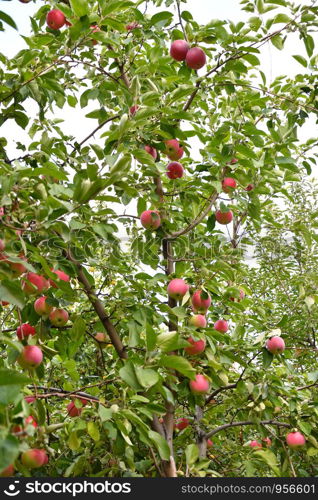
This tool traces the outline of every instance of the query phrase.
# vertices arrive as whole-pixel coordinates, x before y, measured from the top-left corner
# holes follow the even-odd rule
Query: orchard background
[[[25,47],[12,58],[0,53],[0,117],[1,251],[0,268],[1,332],[0,405],[0,470],[3,475],[177,477],[316,476],[318,467],[317,266],[318,187],[315,177],[317,150],[317,1],[245,0],[239,2],[246,21],[215,20],[212,1],[207,25],[197,24],[195,9],[188,10],[187,1],[67,0],[61,3],[34,2],[30,20],[32,33],[23,37]],[[263,71],[264,49],[281,53],[281,60],[296,71],[280,76],[278,67]],[[14,15],[3,0],[0,15],[1,40],[16,27]],[[69,109],[77,110],[76,134],[65,130]],[[26,1],[11,0],[17,13],[30,7]],[[88,118],[92,124],[86,135],[80,131],[85,129]]]

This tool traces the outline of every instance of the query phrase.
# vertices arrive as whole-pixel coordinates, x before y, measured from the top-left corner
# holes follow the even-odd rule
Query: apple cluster
[[[198,70],[205,66],[206,62],[206,55],[203,49],[199,47],[194,47],[190,48],[190,46],[186,41],[181,39],[173,41],[170,48],[170,56],[175,60],[179,62],[184,61],[189,68],[196,70]]]
[[[10,256],[5,252],[6,248],[6,244],[4,240],[0,238],[0,264],[4,270],[9,269],[15,278],[21,276],[21,289],[27,297],[39,296],[34,303],[35,312],[42,318],[48,318],[52,326],[57,327],[61,327],[65,325],[69,318],[68,312],[61,308],[53,308],[47,301],[47,296],[42,294],[46,292],[51,288],[57,288],[59,281],[70,282],[70,277],[62,270],[50,269],[56,275],[56,279],[48,279],[34,272],[28,272],[26,267],[27,259],[25,255],[21,253],[18,256],[21,262],[16,262],[17,259]],[[21,323],[16,331],[18,339],[22,342],[23,346],[17,360],[20,366],[24,369],[33,370],[41,364],[43,359],[43,354],[41,349],[38,345],[29,344],[29,340],[36,335],[36,331],[35,327],[28,323]],[[1,301],[3,307],[9,305],[7,301]]]

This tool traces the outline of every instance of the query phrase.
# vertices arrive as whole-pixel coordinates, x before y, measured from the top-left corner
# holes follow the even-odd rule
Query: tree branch
[[[94,289],[90,284],[85,274],[82,266],[73,256],[70,250],[64,252],[67,259],[73,264],[74,264],[77,270],[77,276],[78,280],[83,286],[86,294],[93,307],[104,327],[109,336],[112,343],[119,357],[123,359],[127,359],[128,355],[117,331],[107,315],[102,302],[99,299]]]
[[[271,425],[284,427],[289,428],[292,426],[290,424],[277,421],[267,420],[266,420],[258,422],[248,421],[235,422],[227,424],[220,426],[206,434],[207,439],[220,432],[229,428],[236,427],[236,426],[257,425]]]
[[[199,223],[201,223],[211,209],[218,197],[218,193],[214,192],[210,197],[208,200],[208,203],[200,215],[197,216],[189,225],[182,229],[164,237],[165,240],[171,240],[175,239],[180,236],[186,234],[196,227]]]
[[[218,61],[218,63],[209,71],[204,75],[198,79],[196,83],[196,87],[185,104],[183,108],[184,111],[187,111],[190,107],[203,82],[212,74],[216,72],[219,68],[223,66],[227,63],[233,60],[236,60],[244,56],[249,54],[249,51],[246,52],[242,49],[237,52],[237,53],[230,56],[222,61]],[[258,48],[266,42],[288,28],[299,16],[303,14],[303,11],[298,14],[290,21],[279,30],[277,30],[274,32],[253,43],[247,47],[247,49],[251,48],[258,44]],[[315,4],[317,0],[313,0],[311,7]]]

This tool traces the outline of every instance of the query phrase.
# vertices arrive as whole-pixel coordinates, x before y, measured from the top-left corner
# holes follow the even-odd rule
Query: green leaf
[[[307,450],[307,454],[309,457],[316,456],[318,455],[318,449],[314,448],[315,447],[311,447]]]
[[[81,17],[89,14],[89,6],[87,1],[85,0],[70,0],[70,2],[72,9],[76,16]]]
[[[2,368],[4,369],[0,369],[0,386],[13,385],[19,385],[23,386],[31,382],[30,378],[16,371]]]
[[[165,356],[162,356],[159,362],[161,366],[165,366],[164,367],[173,369],[179,372],[188,378],[194,380],[196,372],[188,360],[180,356],[173,355],[169,356],[167,355],[163,355]]]
[[[310,58],[313,54],[314,48],[315,48],[315,44],[314,40],[312,36],[308,34],[307,33],[304,37],[304,42],[307,53]]]
[[[301,421],[297,421],[297,424],[301,431],[303,431],[308,437],[311,434],[312,428],[311,424],[307,422]]]
[[[136,376],[138,380],[139,383],[146,389],[150,388],[151,387],[157,383],[159,379],[159,376],[157,372],[153,370],[149,369],[145,369],[139,366],[136,366],[135,369]]]
[[[303,66],[306,67],[308,66],[307,60],[302,56],[300,55],[293,55],[292,57]]]
[[[21,385],[17,385],[8,383],[10,384],[2,384],[0,387],[0,405],[4,405],[4,406],[14,402],[15,400],[19,395],[21,391]]]
[[[263,0],[256,0],[256,5],[258,12],[258,13],[263,14],[265,13],[264,5]]]
[[[186,448],[185,450],[186,460],[187,465],[190,466],[194,464],[198,459],[199,457],[199,453],[198,446],[195,444],[189,444]]]
[[[170,450],[169,446],[167,442],[160,434],[152,430],[148,432],[148,436],[150,439],[154,444],[157,449],[162,460],[169,460],[170,458]]]
[[[25,303],[25,297],[21,289],[21,286],[19,282],[15,281],[3,280],[0,285],[0,300],[5,301],[17,306],[22,309]]]
[[[18,29],[16,24],[14,20],[6,13],[2,11],[0,11],[0,20],[1,20],[13,28],[17,30]]]
[[[278,13],[273,20],[273,24],[282,23],[288,23],[292,20],[291,19],[290,17],[283,13]]]
[[[265,347],[262,351],[262,357],[263,365],[264,369],[267,369],[271,364],[274,358],[273,354],[269,352]]]
[[[282,50],[284,46],[284,39],[279,35],[275,35],[270,39],[272,44],[279,50]]]
[[[91,438],[96,442],[98,442],[100,439],[100,433],[98,428],[95,422],[90,421],[90,422],[87,423],[87,431]]]
[[[154,329],[151,324],[147,323],[146,326],[146,343],[147,349],[148,351],[152,351],[154,348],[156,344],[157,335]]]
[[[123,367],[119,370],[119,374],[122,379],[132,388],[136,391],[141,391],[144,389],[143,388],[139,382],[136,375],[133,363],[131,361],[127,361]]]
[[[271,451],[267,449],[261,449],[263,450],[255,451],[252,456],[256,456],[268,465],[272,470],[274,472],[276,476],[280,476],[280,472],[275,454]]]
[[[173,16],[171,12],[166,11],[162,11],[153,15],[150,21],[151,25],[155,25],[158,24],[162,26],[165,26],[171,23]]]
[[[19,446],[20,444],[18,439],[11,435],[7,435],[4,439],[0,439],[0,471],[1,471],[10,465],[14,463],[14,462],[18,456],[20,451]]]
[[[181,338],[178,332],[166,332],[157,336],[157,344],[160,349],[164,352],[168,352],[182,348],[186,347],[190,344],[189,343]]]
[[[75,451],[79,449],[81,445],[81,439],[79,439],[77,432],[78,431],[72,431],[70,434],[68,439],[67,442],[68,445],[71,450]]]
[[[98,413],[100,417],[102,422],[110,420],[112,417],[112,412],[111,408],[106,408],[102,405],[99,405],[98,412]]]

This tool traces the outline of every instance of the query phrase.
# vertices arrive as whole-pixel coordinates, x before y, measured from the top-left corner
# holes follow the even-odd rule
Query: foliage
[[[187,9],[186,1],[73,0],[41,5],[31,20],[33,34],[23,37],[27,46],[11,59],[0,53],[0,123],[4,136],[0,138],[1,236],[6,246],[0,262],[0,300],[10,303],[1,310],[0,407],[0,470],[15,462],[15,469],[22,475],[30,474],[18,459],[20,453],[31,447],[47,449],[49,464],[30,473],[54,476],[269,476],[315,476],[318,463],[318,384],[316,327],[318,318],[317,271],[317,184],[311,177],[317,159],[317,139],[299,140],[299,130],[317,117],[317,61],[313,34],[317,29],[317,8],[314,1],[305,6],[286,1],[241,0],[242,9],[250,16],[247,23],[213,19],[202,27]],[[296,32],[308,55],[293,55],[303,71],[293,77],[281,76],[270,83],[262,69],[262,45],[271,44],[274,50],[285,50],[285,44]],[[54,327],[47,316],[40,317],[34,310],[35,295],[28,295],[20,288],[23,280],[16,266],[20,265],[57,283],[44,292],[51,307],[66,309],[71,317],[65,326]],[[205,49],[209,63],[198,73],[169,57],[169,46],[173,40],[184,39]],[[189,325],[192,292],[201,288],[212,297],[207,328],[197,330]],[[187,175],[173,181],[166,176],[165,140],[177,139],[186,151],[181,161]],[[66,134],[64,121],[70,108],[92,120],[91,132],[84,138]],[[45,359],[35,370],[24,372],[16,361],[25,343],[40,345]],[[18,157],[12,159],[5,130],[11,120],[28,133],[29,141],[15,140]],[[171,278],[184,278],[191,290],[180,303],[167,297],[166,288]],[[46,15],[53,7],[61,10],[72,25],[54,31],[45,26]],[[142,228],[138,219],[146,209],[158,210],[163,224],[155,231]],[[211,390],[206,396],[194,396],[188,388],[196,373],[206,374]],[[284,435],[295,428],[304,434],[308,443],[300,451],[288,450]],[[268,337],[281,334],[287,346],[283,354],[274,357],[264,346]],[[189,336],[208,342],[201,356],[189,356],[184,352]],[[232,210],[235,220],[225,229],[215,221],[215,209]],[[36,335],[20,342],[15,329],[25,322],[35,326]],[[223,177],[234,177],[239,186],[231,193],[222,192]],[[251,449],[250,440],[272,439],[271,448]],[[212,327],[222,317],[231,324],[228,333],[220,333]],[[189,417],[190,425],[180,432],[173,427],[178,417]],[[0,12],[0,30],[15,22]],[[71,279],[57,281],[53,269],[63,270]],[[79,415],[69,417],[66,407],[72,400]],[[148,144],[159,152],[156,160],[143,149]],[[38,427],[23,424],[30,413],[37,421]],[[105,343],[94,339],[97,332],[106,332]],[[27,404],[25,396],[36,395],[36,400]],[[208,437],[213,439],[213,447],[206,449]]]

